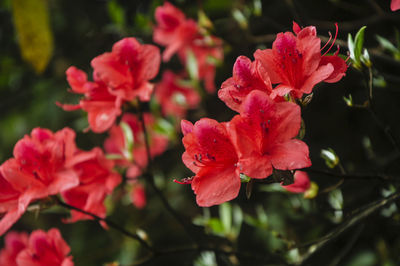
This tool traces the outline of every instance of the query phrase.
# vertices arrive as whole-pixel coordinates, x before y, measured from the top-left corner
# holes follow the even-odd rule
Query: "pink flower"
[[[149,80],[153,79],[158,73],[160,62],[160,56],[159,49],[153,45],[142,45],[134,38],[124,38],[113,45],[112,52],[105,53],[94,58],[91,63],[94,70],[94,76],[106,84],[109,89],[109,93],[123,100],[130,101],[137,97],[143,101],[149,101],[153,90],[153,84],[149,83]]]
[[[28,235],[25,233],[9,232],[5,237],[5,243],[4,247],[0,252],[0,265],[9,266],[18,266],[16,260],[18,254],[27,247],[28,243]]]
[[[265,178],[272,174],[273,168],[281,170],[290,170],[307,167],[311,165],[309,155],[308,146],[303,142],[295,138],[299,132],[301,120],[299,106],[290,102],[282,102],[276,103],[265,93],[258,90],[253,90],[247,97],[241,107],[240,114],[235,116],[228,124],[228,130],[238,151],[241,172],[250,177],[260,179]]]
[[[184,146],[186,150],[182,156],[182,160],[187,167],[196,174],[189,182],[196,195],[196,201],[199,206],[206,207],[219,204],[231,200],[237,196],[239,192],[241,182],[237,165],[238,159],[235,148],[230,139],[225,124],[221,124],[212,119],[204,118],[196,122],[194,125],[188,121],[182,120],[181,125],[184,136],[182,140]]]
[[[175,74],[171,71],[167,71],[163,73],[162,80],[156,87],[155,96],[158,101],[161,105],[162,110],[164,114],[174,116],[179,118],[185,116],[187,109],[196,107],[200,101],[200,96],[194,88],[186,87],[179,84],[180,76]]]
[[[122,128],[119,126],[115,126],[111,128],[109,136],[104,143],[104,147],[107,153],[121,156],[122,158],[115,161],[117,165],[128,168],[126,173],[127,177],[132,178],[139,176],[148,163],[145,142],[143,130],[139,119],[134,115],[128,113],[123,116],[121,121],[127,123],[133,134],[134,139],[133,142],[133,147],[128,147],[128,143],[126,142]],[[154,131],[155,119],[150,113],[145,113],[144,118],[147,132],[149,135],[150,153],[152,157],[156,156],[164,152],[168,144],[168,137]]]
[[[218,92],[218,97],[230,108],[235,111],[239,112],[241,104],[249,93],[254,90],[258,90],[263,91],[268,94],[270,94],[272,90],[271,82],[267,73],[261,65],[259,61],[255,61],[253,62],[248,58],[244,56],[239,56],[236,60],[233,69],[233,76],[225,81],[221,86],[221,88]]]
[[[2,217],[0,221],[0,235],[3,235],[22,215],[25,211],[30,201],[24,198],[27,196],[21,197],[24,191],[17,191],[6,179],[5,180],[0,170],[0,216]],[[19,204],[20,198],[23,200],[23,204]]]
[[[316,28],[312,26],[301,29],[294,21],[293,27],[296,37],[292,32],[279,33],[273,44],[272,49],[258,50],[255,52],[254,57],[259,60],[264,68],[268,73],[273,84],[279,84],[273,91],[271,95],[273,99],[277,95],[282,96],[290,92],[296,98],[300,98],[305,93],[311,93],[314,86],[318,83],[323,81],[328,82],[337,82],[344,76],[347,69],[346,62],[335,54],[330,56],[325,56],[327,52],[331,49],[333,43],[323,55],[321,55],[320,40],[316,34]]]
[[[114,164],[111,160],[106,159],[100,148],[95,148],[89,152],[81,151],[76,154],[75,155],[73,160],[69,162],[72,169],[79,175],[79,185],[66,191],[62,192],[62,196],[66,203],[78,208],[89,212],[103,218],[106,216],[106,209],[104,205],[104,200],[107,195],[111,194],[114,189],[121,181],[120,175],[112,171]],[[67,222],[74,222],[85,219],[93,219],[92,217],[73,210],[71,212],[71,217]]]
[[[103,82],[95,78],[94,82],[87,81],[87,74],[75,67],[70,67],[66,72],[68,81],[72,89],[72,92],[80,94],[84,94],[84,99],[80,100],[79,104],[75,105],[62,104],[56,103],[67,111],[71,111],[81,109],[85,110],[88,114],[89,125],[92,131],[98,133],[104,132],[114,124],[116,117],[121,114],[121,107],[122,101],[114,95],[110,94],[109,89]]]
[[[391,3],[391,10],[394,11],[398,11],[396,10],[400,9],[400,0],[392,0]]]
[[[142,184],[136,182],[132,185],[132,189],[130,195],[131,200],[133,204],[136,208],[141,209],[145,207],[147,202],[146,197],[145,190]]]
[[[190,19],[186,19],[185,15],[178,9],[174,6],[168,2],[165,2],[163,6],[157,7],[155,11],[155,18],[157,22],[157,25],[154,29],[154,33],[153,38],[155,42],[161,45],[166,46],[166,50],[163,53],[163,61],[169,61],[172,55],[179,51],[192,43],[195,38],[199,35],[199,30],[197,24],[194,20]]]
[[[310,180],[307,173],[302,171],[296,171],[294,175],[294,183],[286,186],[282,185],[283,188],[290,192],[295,193],[304,193],[310,188],[311,184]]]
[[[202,36],[197,38],[185,49],[179,50],[178,54],[180,59],[183,64],[187,67],[189,54],[191,51],[196,59],[198,70],[197,75],[199,80],[203,80],[206,90],[210,93],[215,92],[215,83],[214,83],[216,68],[216,62],[223,60],[223,53],[222,40],[216,37],[212,36]]]
[[[22,140],[18,141],[14,148],[14,158],[9,159],[1,165],[0,170],[2,176],[1,181],[4,186],[1,190],[3,199],[0,205],[0,212],[6,213],[0,223],[0,234],[2,234],[11,227],[24,212],[31,201],[60,193],[73,187],[79,184],[79,179],[77,174],[71,169],[66,166],[69,160],[71,160],[77,148],[74,141],[75,134],[70,128],[65,128],[55,133],[45,129],[37,128],[31,131],[31,136],[25,136]]]
[[[58,229],[52,228],[47,233],[41,230],[37,230],[31,233],[27,247],[20,251],[16,259],[16,265],[21,266],[73,266],[72,256],[67,256],[70,252],[70,248],[66,242],[63,239]]]
[[[213,36],[205,35],[203,29],[201,29],[194,20],[186,18],[184,14],[178,9],[168,2],[165,2],[163,6],[157,7],[155,14],[157,25],[154,30],[153,41],[167,47],[163,54],[163,60],[168,61],[177,52],[183,65],[187,66],[189,53],[193,53],[197,63],[197,75],[200,80],[204,80],[207,91],[211,93],[215,91],[215,86],[214,82],[215,74],[215,61],[223,60],[223,53],[222,40]]]

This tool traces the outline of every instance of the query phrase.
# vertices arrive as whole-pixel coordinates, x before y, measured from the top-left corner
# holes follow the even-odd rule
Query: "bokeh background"
[[[203,10],[213,24],[213,34],[224,41],[225,58],[218,67],[215,82],[217,87],[232,75],[232,68],[237,56],[244,55],[253,59],[252,55],[257,48],[270,48],[277,32],[291,31],[292,20],[304,26],[315,25],[319,34],[327,39],[329,30],[334,36],[336,21],[339,25],[338,42],[341,53],[346,56],[348,34],[354,35],[362,26],[366,26],[364,47],[368,49],[373,66],[374,80],[374,101],[378,122],[368,110],[348,107],[342,97],[351,94],[354,103],[362,105],[367,99],[368,91],[365,69],[359,70],[349,67],[346,76],[338,83],[317,85],[311,103],[302,110],[306,131],[304,140],[309,146],[313,168],[339,173],[338,169],[328,169],[320,155],[322,149],[332,148],[340,159],[341,164],[348,173],[389,175],[400,179],[399,150],[388,138],[388,131],[393,135],[395,144],[400,142],[400,39],[399,34],[400,12],[390,12],[390,0],[333,0],[329,1],[295,0],[235,1],[222,0],[170,1],[188,16],[197,20],[198,11]],[[152,28],[155,23],[153,10],[164,2],[159,0],[138,1],[2,0],[0,6],[0,163],[11,157],[14,144],[36,127],[58,130],[66,126],[76,129],[78,146],[83,149],[101,146],[107,134],[83,133],[88,124],[84,112],[65,112],[55,105],[56,101],[67,103],[77,102],[79,98],[69,93],[64,71],[72,65],[90,73],[90,62],[92,58],[111,49],[112,44],[124,37],[134,36],[144,43],[152,43]],[[197,206],[191,188],[171,182],[175,178],[183,178],[191,175],[180,159],[183,149],[178,132],[166,152],[155,160],[157,184],[173,207],[186,218],[201,224],[198,229],[216,238],[204,240],[218,243],[226,241],[240,250],[255,252],[264,256],[271,254],[286,257],[289,262],[296,260],[297,252],[303,252],[302,244],[319,239],[352,215],[354,211],[397,190],[399,181],[363,180],[349,179],[329,193],[320,193],[315,199],[305,199],[300,195],[288,194],[275,185],[255,184],[250,199],[246,198],[245,188],[230,204],[205,210]],[[373,214],[347,230],[309,261],[309,265],[398,265],[400,258],[400,217],[397,205],[393,204]],[[13,229],[28,231],[58,227],[71,247],[76,265],[100,265],[117,261],[122,265],[131,265],[145,253],[136,242],[112,230],[105,231],[95,222],[83,221],[73,224],[63,224],[60,218],[66,215],[65,209],[54,207],[45,210],[27,212]],[[164,208],[150,189],[147,194],[148,204],[143,210],[137,210],[118,189],[108,200],[109,214],[114,221],[131,230],[143,229],[156,247],[173,247],[187,244],[190,240],[180,226]],[[235,263],[228,256],[194,252],[183,252],[149,260],[146,265],[213,265],[229,265]],[[190,111],[187,119],[194,122],[202,117],[208,117],[223,121],[229,121],[234,115],[215,94],[205,96],[199,109]],[[320,192],[338,183],[340,178],[310,172],[311,180],[318,184]],[[161,66],[161,70],[183,68],[176,57]],[[17,27],[27,17],[34,17],[42,24],[38,28],[28,25]],[[232,215],[232,232],[224,226],[224,215]],[[377,40],[377,34],[392,43],[395,49],[390,49]],[[237,263],[243,265],[258,265],[256,261],[241,259]],[[22,53],[30,53],[29,60]]]

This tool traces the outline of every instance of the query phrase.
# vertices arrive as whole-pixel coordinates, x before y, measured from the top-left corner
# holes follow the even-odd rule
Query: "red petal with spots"
[[[221,89],[218,91],[218,95],[221,100],[224,101],[227,106],[233,110],[239,112],[240,106],[244,100],[247,95],[253,90],[258,90],[266,92],[268,94],[270,94],[272,90],[272,86],[269,77],[267,73],[258,61],[251,62],[250,59],[244,56],[239,56],[236,61],[233,68],[233,77],[228,79],[221,85]]]
[[[296,171],[294,175],[294,183],[289,185],[285,186],[282,185],[283,188],[288,191],[294,193],[304,193],[310,188],[311,184],[310,180],[307,173],[302,171]]]
[[[240,183],[239,170],[237,166],[238,159],[235,148],[230,139],[225,124],[221,124],[214,120],[206,118],[203,118],[195,123],[191,132],[187,131],[182,140],[186,150],[182,157],[183,162],[197,174],[193,177],[191,185],[196,195],[196,199],[199,206],[210,206],[230,200],[236,197],[240,188]],[[183,122],[185,127],[190,127],[189,122]]]

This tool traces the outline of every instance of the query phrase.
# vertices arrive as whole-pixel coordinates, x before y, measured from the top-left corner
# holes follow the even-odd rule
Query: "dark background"
[[[399,28],[400,12],[390,12],[390,1],[307,1],[262,1],[262,15],[255,14],[253,1],[194,1],[172,1],[189,17],[197,19],[197,12],[201,7],[214,24],[214,34],[225,41],[225,60],[218,68],[215,82],[217,87],[232,75],[232,67],[238,55],[251,57],[256,49],[271,47],[275,33],[291,30],[293,20],[303,26],[315,25],[319,35],[328,36],[328,31],[335,32],[334,21],[339,23],[338,39],[346,42],[348,33],[353,35],[366,24],[365,46],[370,51],[374,76],[385,78],[386,86],[374,86],[374,105],[378,121],[367,109],[348,108],[342,98],[351,94],[355,103],[362,104],[367,100],[368,91],[366,69],[360,71],[350,67],[342,80],[334,84],[323,83],[315,87],[312,102],[301,112],[307,129],[304,141],[309,145],[313,168],[329,170],[320,156],[321,149],[333,148],[347,173],[384,174],[399,178],[399,151],[388,138],[388,132],[393,136],[396,143],[400,143],[400,62],[380,46],[375,37],[378,33],[396,45],[396,32]],[[54,38],[54,51],[51,60],[44,73],[38,74],[21,58],[16,31],[13,22],[11,0],[3,0],[0,5],[0,163],[11,157],[14,144],[36,126],[57,130],[67,126],[76,130],[78,146],[84,150],[101,145],[106,134],[82,133],[88,122],[83,112],[65,112],[55,105],[56,101],[67,103],[76,103],[79,98],[67,92],[68,84],[65,78],[65,71],[71,64],[90,73],[91,58],[111,49],[113,43],[124,37],[133,36],[146,43],[152,43],[152,29],[155,8],[163,1],[48,1],[51,30]],[[301,195],[291,195],[281,192],[266,192],[272,187],[255,183],[251,199],[246,199],[244,190],[231,204],[240,206],[246,217],[258,218],[256,209],[262,208],[268,216],[268,226],[255,226],[245,219],[238,238],[232,242],[241,250],[268,254],[273,253],[283,257],[289,249],[287,239],[299,245],[318,239],[338,226],[331,218],[335,212],[328,200],[330,193],[321,193],[313,200],[304,200]],[[129,265],[146,253],[135,242],[112,230],[104,231],[96,222],[84,221],[73,224],[63,224],[60,220],[65,214],[64,210],[53,207],[38,214],[28,213],[14,226],[15,230],[31,230],[58,227],[71,247],[75,265],[100,265],[107,262],[120,261],[122,265]],[[325,265],[339,259],[338,265],[396,265],[399,261],[400,237],[400,214],[395,210],[386,216],[376,212],[342,234],[309,261],[310,265]],[[158,247],[171,247],[185,245],[190,241],[184,232],[149,189],[147,206],[141,211],[123,200],[118,202],[109,201],[111,219],[132,230],[140,228],[146,231],[153,244]],[[171,180],[192,175],[183,165],[180,158],[183,150],[179,136],[166,152],[155,160],[158,183],[172,206],[188,219],[201,215],[202,211],[195,203],[191,188],[174,184]],[[348,179],[339,188],[343,196],[343,220],[352,215],[354,210],[383,197],[382,190],[391,188],[397,190],[397,181],[363,180]],[[204,116],[227,122],[234,115],[216,95],[205,96],[200,110],[190,111],[188,119],[194,122]],[[190,252],[158,257],[149,261],[147,265],[191,265],[200,253]],[[311,172],[310,178],[319,185],[320,191],[337,183],[341,179]],[[248,29],[242,29],[232,15],[232,10],[239,10],[247,17]],[[180,69],[180,63],[175,56],[172,61],[162,65],[161,69]],[[218,255],[216,260],[222,265],[232,263],[226,256]],[[257,265],[258,262],[240,258],[241,265]],[[218,219],[218,207],[211,207],[211,214]],[[368,139],[372,145],[369,149],[363,143]],[[341,53],[346,55],[347,47],[341,47]],[[338,168],[330,171],[339,173]]]

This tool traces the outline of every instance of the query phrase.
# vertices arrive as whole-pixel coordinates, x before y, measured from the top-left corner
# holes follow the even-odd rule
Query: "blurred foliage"
[[[73,103],[78,101],[77,97],[67,92],[68,86],[64,72],[72,64],[90,73],[91,58],[111,49],[113,43],[125,36],[134,36],[144,43],[152,43],[152,28],[154,24],[154,9],[164,1],[130,1],[118,0],[66,1],[5,0],[0,2],[0,156],[0,163],[8,159],[16,142],[35,127],[43,127],[55,130],[68,126],[76,130],[78,146],[84,150],[101,145],[106,136],[82,132],[88,126],[84,112],[65,112],[55,105],[55,101]],[[262,0],[246,1],[210,0],[198,1],[181,0],[172,2],[192,18],[196,19],[200,9],[212,23],[211,32],[225,41],[225,58],[217,70],[216,87],[232,75],[232,67],[238,55],[251,57],[255,49],[270,47],[276,33],[291,30],[293,20],[304,26],[315,25],[319,34],[327,37],[337,20],[339,27],[338,39],[346,55],[347,36],[353,36],[349,54],[354,65],[362,64],[368,50],[375,80],[374,99],[376,111],[398,140],[400,136],[399,110],[400,87],[399,39],[398,34],[400,13],[389,12],[389,1],[339,0],[330,1],[294,0],[281,1]],[[388,195],[385,191],[398,191],[398,182],[391,186],[379,180],[346,180],[339,188],[310,199],[287,193],[277,184],[254,184],[251,197],[247,199],[244,184],[238,198],[229,203],[203,210],[196,205],[194,196],[189,186],[182,186],[172,182],[173,178],[179,179],[193,174],[180,161],[183,150],[179,136],[166,152],[155,160],[156,183],[173,207],[185,217],[192,219],[217,243],[228,241],[240,250],[273,256],[279,255],[295,263],[307,248],[302,244],[315,241],[333,229],[360,207]],[[400,167],[398,153],[369,112],[360,107],[368,98],[364,69],[349,68],[345,78],[336,84],[319,84],[314,91],[313,99],[302,111],[302,117],[306,126],[304,140],[309,145],[313,168],[330,170],[325,165],[329,157],[320,158],[321,150],[330,147],[340,156],[340,162],[349,173],[373,173],[380,172],[399,177]],[[63,224],[60,218],[68,214],[65,210],[54,207],[45,211],[26,213],[13,229],[30,231],[40,228],[58,227],[71,247],[76,265],[99,265],[116,262],[127,266],[146,255],[137,242],[126,237],[111,229],[106,231],[94,221],[83,221],[73,224]],[[400,260],[399,213],[395,203],[372,215],[361,224],[345,232],[311,260],[308,265],[326,265],[339,259],[336,265],[396,265]],[[124,189],[121,185],[108,200],[110,218],[131,231],[142,230],[156,247],[186,246],[189,240],[182,228],[163,207],[152,191],[148,189],[148,205],[142,210],[135,209],[126,198]],[[236,263],[225,256],[209,252],[173,254],[149,261],[148,265],[228,265]],[[195,121],[205,116],[227,122],[234,114],[214,95],[205,95],[200,109],[189,112],[188,120]],[[311,178],[322,191],[337,184],[338,179],[312,172]],[[173,135],[171,122],[165,119],[157,125],[157,130]],[[160,68],[177,70],[182,67],[176,57]],[[242,265],[257,265],[256,261],[244,258],[238,262]],[[195,60],[189,56],[190,68],[197,68]],[[335,156],[330,167],[337,165]],[[157,103],[153,103],[149,108],[157,108]],[[358,31],[365,25],[367,30]]]

